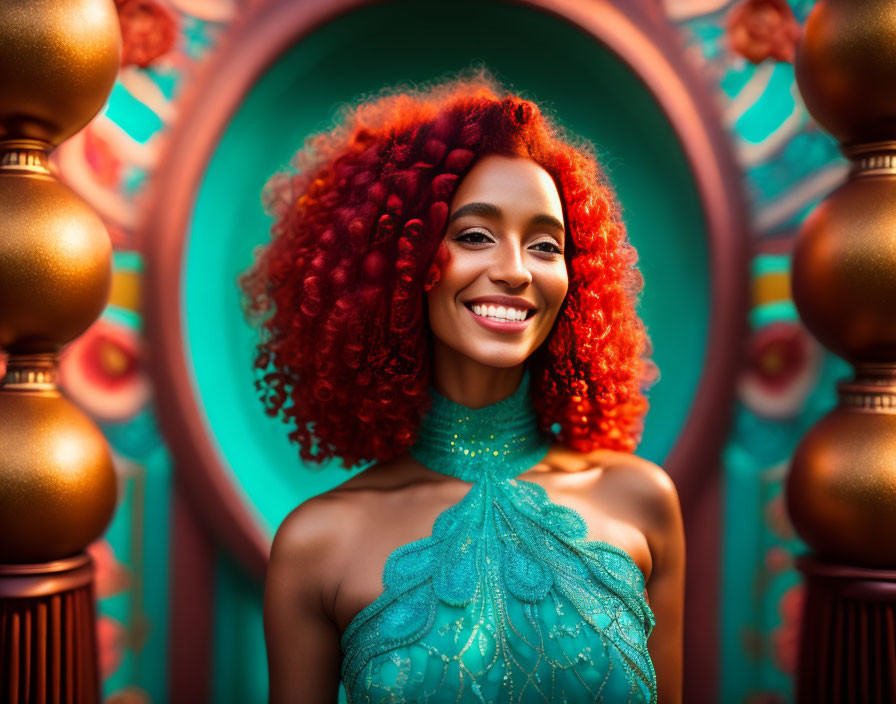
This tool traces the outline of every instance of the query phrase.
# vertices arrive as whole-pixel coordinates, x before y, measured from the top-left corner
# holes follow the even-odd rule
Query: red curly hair
[[[647,403],[642,392],[654,377],[649,340],[634,307],[642,280],[612,192],[597,163],[590,143],[570,138],[533,103],[504,91],[483,71],[429,86],[381,94],[344,111],[335,129],[309,137],[293,161],[294,171],[278,173],[265,188],[265,206],[275,219],[270,243],[257,251],[253,265],[239,277],[245,316],[261,329],[254,367],[262,373],[256,384],[267,414],[296,423],[290,434],[304,460],[320,462],[339,456],[346,468],[367,460],[384,461],[400,455],[415,442],[418,425],[429,407],[431,338],[423,292],[439,278],[440,252],[452,195],[477,158],[490,153],[528,156],[553,176],[564,206],[567,224],[569,291],[548,338],[529,360],[534,404],[542,429],[575,450],[587,452],[600,447],[632,452],[640,439]]]

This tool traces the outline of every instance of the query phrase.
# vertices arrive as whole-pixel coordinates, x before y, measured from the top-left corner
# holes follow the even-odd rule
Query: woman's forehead
[[[492,212],[492,216],[499,216],[507,212],[530,211],[553,216],[563,222],[563,212],[559,193],[552,177],[545,169],[528,157],[496,155],[492,154],[483,157],[476,162],[459,185],[450,206],[452,215],[465,206],[475,203],[493,205],[498,212]],[[481,212],[476,214],[486,215],[489,213]]]

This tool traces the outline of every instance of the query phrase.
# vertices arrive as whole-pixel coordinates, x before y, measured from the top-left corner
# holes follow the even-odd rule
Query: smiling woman
[[[264,611],[272,702],[333,702],[340,677],[351,701],[534,701],[675,702],[680,700],[684,546],[677,492],[663,469],[633,455],[647,404],[641,390],[651,379],[648,338],[634,308],[641,281],[614,199],[588,146],[563,134],[533,103],[505,93],[487,76],[475,75],[420,89],[373,98],[347,112],[333,131],[310,138],[296,160],[298,171],[273,180],[268,202],[277,218],[272,239],[243,278],[248,315],[263,327],[255,366],[266,371],[259,385],[268,410],[296,423],[290,434],[306,460],[341,457],[347,467],[365,458],[376,463],[338,487],[304,502],[286,517],[274,540],[266,582]]]
[[[427,295],[429,324],[433,337],[434,388],[449,398],[463,398],[467,404],[480,407],[509,396],[519,384],[523,364],[548,337],[568,291],[568,276],[563,252],[564,240],[563,208],[557,188],[549,173],[531,159],[490,154],[477,161],[461,182],[451,203],[451,213],[440,253],[443,263],[441,280]]]

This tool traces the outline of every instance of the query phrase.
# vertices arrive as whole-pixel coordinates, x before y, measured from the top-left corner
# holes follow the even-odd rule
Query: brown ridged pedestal
[[[93,569],[88,556],[82,555],[45,564],[19,565],[0,565],[0,680],[3,684],[2,698],[10,702],[91,702],[99,700],[100,688],[97,653],[93,586]]]
[[[105,309],[111,283],[112,246],[102,221],[81,198],[56,179],[49,166],[49,152],[81,128],[103,107],[119,68],[120,34],[113,0],[5,0],[0,3],[0,347],[8,356],[0,386],[0,702],[11,704],[77,703],[96,704],[101,698],[93,587],[93,566],[84,549],[104,532],[116,504],[116,475],[107,443],[96,425],[57,389],[57,359],[60,349],[84,332]]]
[[[827,196],[807,219],[797,239],[792,264],[793,297],[804,324],[824,345],[854,367],[854,377],[838,384],[839,404],[807,433],[796,450],[787,483],[787,508],[796,530],[814,552],[797,563],[807,583],[797,678],[797,701],[803,704],[896,702],[896,91],[896,0],[818,0],[807,20],[804,37],[797,51],[796,76],[807,107],[822,127],[832,133],[853,165],[848,181]]]
[[[831,563],[807,556],[800,559],[798,565],[805,577],[807,588],[806,614],[811,616],[804,624],[798,687],[800,701],[822,704],[856,701],[885,704],[896,701],[896,572],[849,567]]]

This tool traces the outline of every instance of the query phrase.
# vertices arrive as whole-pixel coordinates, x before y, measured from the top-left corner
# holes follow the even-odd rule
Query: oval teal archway
[[[344,480],[349,475],[340,467],[304,468],[280,421],[266,417],[254,392],[251,367],[254,333],[241,318],[236,278],[250,263],[253,248],[267,240],[270,223],[261,209],[261,190],[268,177],[285,165],[307,135],[329,127],[339,105],[386,85],[430,80],[477,62],[487,65],[511,88],[551,110],[572,131],[595,142],[618,193],[631,238],[640,253],[645,285],[640,310],[651,335],[662,377],[651,393],[651,409],[639,454],[666,466],[677,482],[686,513],[700,501],[722,442],[746,312],[747,260],[736,172],[702,84],[687,71],[672,33],[629,7],[625,13],[610,3],[551,0],[524,3],[488,0],[353,2],[282,2],[269,2],[234,30],[186,100],[185,121],[175,128],[167,158],[158,175],[145,232],[147,247],[147,335],[156,353],[152,362],[163,430],[172,447],[180,486],[189,504],[228,551],[253,574],[263,574],[270,536],[288,511],[303,500]],[[713,641],[714,613],[692,628],[704,645]],[[708,575],[715,571],[715,557],[701,566]]]
[[[346,471],[335,466],[304,471],[281,423],[264,415],[254,394],[251,356],[254,334],[241,319],[235,280],[251,261],[252,249],[268,240],[271,221],[261,210],[261,192],[266,180],[286,164],[308,135],[332,125],[335,108],[376,87],[405,81],[420,82],[470,65],[470,57],[494,70],[507,85],[553,110],[572,131],[591,140],[600,150],[622,204],[629,234],[640,254],[645,283],[640,310],[653,340],[662,381],[651,390],[651,408],[639,454],[662,465],[685,423],[681,400],[689,405],[696,393],[705,356],[710,313],[709,240],[696,184],[684,151],[661,108],[637,76],[609,51],[569,24],[524,7],[476,2],[456,2],[448,19],[439,5],[424,3],[411,22],[407,2],[394,2],[362,9],[323,26],[280,56],[251,88],[228,124],[200,181],[181,272],[182,318],[186,324],[185,347],[193,361],[193,375],[209,424],[226,459],[269,536],[297,503],[346,479]],[[545,65],[542,52],[533,53],[519,37],[538,37],[538,44],[551,46],[552,60],[576,70],[559,72]],[[505,25],[508,30],[485,41],[466,19],[474,10],[481,27]],[[447,35],[453,40],[435,52],[426,50]],[[421,57],[408,66],[407,53]],[[413,22],[423,26],[412,33]]]

